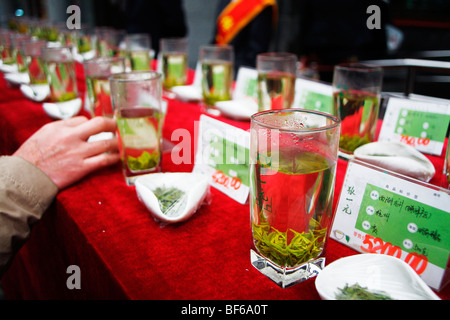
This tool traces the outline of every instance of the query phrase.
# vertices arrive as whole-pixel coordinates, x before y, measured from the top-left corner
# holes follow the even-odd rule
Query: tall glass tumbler
[[[77,98],[78,94],[76,79],[76,73],[75,64],[73,56],[73,48],[69,45],[64,47],[42,47],[41,51],[42,53],[42,58],[44,62],[44,69],[50,88],[50,98],[52,102],[62,102],[72,100]]]
[[[113,29],[108,27],[98,27],[95,29],[96,49],[96,53],[97,57],[114,56],[114,54],[112,50],[111,49],[110,40],[112,37]]]
[[[175,86],[185,85],[187,80],[188,49],[188,43],[187,38],[164,38],[160,40],[161,62],[161,68],[163,76],[163,85],[164,89],[169,90]]]
[[[87,27],[83,27],[82,29],[78,29],[75,33],[77,48],[78,53],[82,55],[84,55],[88,53],[93,51],[95,48],[94,35],[92,29]]]
[[[254,267],[281,287],[285,288],[315,276],[322,270],[325,264],[325,247],[332,221],[332,210],[340,126],[340,119],[329,114],[313,111],[296,109],[262,111],[251,116],[250,175],[250,218],[253,242],[250,252],[251,262]]]
[[[119,47],[121,42],[125,36],[125,30],[120,30],[112,29],[108,27],[100,27],[95,30],[96,38],[96,46],[97,56],[101,57],[104,56],[116,56],[119,52]]]
[[[335,66],[332,85],[333,89],[334,112],[341,120],[341,134],[339,146],[340,151],[346,154],[353,154],[353,151],[360,146],[374,141],[375,137],[377,122],[378,118],[383,75],[382,68],[378,67],[355,63],[349,63]]]
[[[11,53],[13,57],[15,64],[16,62],[18,72],[26,72],[26,64],[24,60],[23,51],[21,46],[21,42],[25,40],[32,38],[28,35],[26,34],[22,34],[18,33],[20,34],[11,34],[10,37],[10,43]]]
[[[202,75],[202,91],[205,104],[209,107],[213,107],[217,101],[232,100],[232,85],[234,78],[234,51],[232,46],[226,46],[211,45],[207,46],[200,46],[199,59],[201,65]]]
[[[63,26],[66,30],[67,27],[65,23],[53,22],[48,22],[50,23],[46,23],[42,26],[39,28],[43,31],[38,31],[37,34],[41,39],[45,39],[50,42],[58,42],[59,35],[59,31]]]
[[[136,177],[144,174],[161,171],[162,143],[162,137],[161,133],[162,125],[162,111],[161,107],[162,99],[162,83],[161,74],[151,71],[133,71],[126,73],[114,74],[109,77],[110,83],[112,102],[118,127],[118,133],[119,147],[125,179],[128,185],[134,185],[134,181]]]
[[[125,61],[124,57],[120,57],[100,57],[84,61],[83,65],[85,73],[88,96],[91,108],[91,116],[103,116],[112,118],[115,115],[112,107],[109,76],[116,73],[121,73],[125,72]]]
[[[295,87],[297,63],[297,57],[295,54],[283,52],[270,52],[257,55],[257,60],[256,65],[258,76],[258,111],[285,109],[291,108],[294,101],[295,93]]]
[[[47,80],[44,69],[44,65],[42,59],[42,53],[41,49],[47,45],[47,41],[43,39],[29,39],[31,40],[21,42],[28,73],[30,80],[30,85],[34,85],[47,84]]]
[[[138,70],[150,70],[150,60],[151,40],[149,34],[130,34],[125,37],[127,55],[131,65],[131,70],[135,71]]]
[[[11,51],[10,40],[10,34],[13,32],[5,30],[1,30],[0,33],[0,51],[2,63],[6,65],[10,65],[14,64],[14,58]]]

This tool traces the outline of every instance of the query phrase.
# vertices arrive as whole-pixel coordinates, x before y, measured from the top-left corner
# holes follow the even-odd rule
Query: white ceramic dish
[[[339,291],[338,288],[344,288],[347,283],[350,287],[357,283],[362,287],[366,288],[370,291],[379,292],[383,292],[393,299],[398,300],[441,300],[426,284],[408,264],[397,258],[382,254],[368,254],[358,254],[342,258],[335,261],[324,268],[316,277],[315,284],[317,290],[322,299],[327,300],[336,300],[336,295]]]
[[[51,117],[55,119],[64,119],[72,117],[78,114],[82,106],[82,102],[81,98],[77,98],[72,100],[64,102],[55,103],[49,102],[43,104],[44,111]]]
[[[226,117],[231,118],[237,120],[249,120],[252,115],[258,112],[258,106],[256,102],[251,98],[243,98],[241,99],[237,99],[225,101],[220,101],[215,104],[215,107]]]
[[[175,94],[178,99],[185,101],[200,101],[203,99],[202,92],[201,88],[198,86],[190,85],[186,85],[184,86],[176,86],[171,88],[171,91]]]
[[[29,99],[37,102],[41,102],[48,98],[50,94],[50,88],[48,84],[35,84],[37,85],[22,84],[20,87],[21,92],[23,93],[25,97],[29,98]]]
[[[167,172],[169,173],[157,173],[149,174],[138,177],[135,181],[136,192],[140,200],[147,208],[153,216],[157,219],[168,223],[172,223],[184,221],[191,217],[195,213],[202,203],[206,196],[209,188],[208,178],[204,175],[189,173]],[[170,188],[174,187],[184,192],[184,196],[174,205],[173,209],[164,214],[161,209],[157,198],[154,193],[154,189],[159,188]]]
[[[12,73],[6,73],[4,76],[5,80],[8,81],[11,85],[15,86],[19,86],[22,84],[27,84],[31,81],[30,80],[28,73],[23,73],[25,72],[20,73],[14,72],[10,72]]]
[[[428,182],[435,174],[435,169],[430,160],[417,150],[412,147],[399,142],[372,142],[357,148],[354,152],[354,157],[359,160],[405,175],[422,181]]]
[[[7,73],[16,73],[18,72],[18,68],[16,64],[9,64],[11,65],[5,64],[1,64],[0,67],[0,71],[6,74]]]

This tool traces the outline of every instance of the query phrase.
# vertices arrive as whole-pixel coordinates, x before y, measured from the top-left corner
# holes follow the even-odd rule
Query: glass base
[[[314,277],[325,267],[325,257],[321,257],[314,260],[311,260],[299,266],[292,268],[284,268],[279,266],[251,249],[250,252],[251,263],[255,268],[282,288],[287,288],[291,286]]]
[[[137,174],[132,176],[126,175],[124,174],[126,184],[129,186],[134,186],[135,184],[135,180],[140,177],[148,174],[162,172],[157,170],[151,170],[153,171],[144,172],[141,174]]]
[[[221,114],[220,110],[219,110],[216,108],[212,106],[206,106],[205,109],[206,113],[210,114],[214,116],[220,116]]]
[[[135,180],[140,176],[125,176],[125,181],[128,186],[134,186],[135,182]]]

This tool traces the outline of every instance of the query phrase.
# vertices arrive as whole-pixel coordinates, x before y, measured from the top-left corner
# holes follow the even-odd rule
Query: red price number
[[[227,189],[231,188],[235,190],[238,190],[241,186],[241,180],[237,177],[233,177],[231,178],[223,173],[222,171],[217,171],[212,175],[212,179],[214,183],[221,185],[227,188]]]
[[[395,246],[388,242],[385,242],[381,239],[370,235],[366,235],[363,241],[363,245],[360,247],[363,252],[370,253],[375,253],[384,254],[396,257],[401,259],[402,252],[401,247]],[[419,275],[424,272],[428,264],[428,260],[426,256],[418,254],[414,252],[412,253],[408,253],[404,260],[408,264],[416,271]]]
[[[407,144],[407,145],[416,146],[416,145],[421,146],[421,145],[426,146],[430,143],[430,139],[428,138],[424,138],[420,137],[418,138],[410,136],[405,135],[401,135],[400,143],[401,142]]]

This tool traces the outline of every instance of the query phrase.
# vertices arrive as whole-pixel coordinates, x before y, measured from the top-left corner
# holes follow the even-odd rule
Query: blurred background
[[[450,62],[450,0],[339,0],[278,0],[278,22],[271,36],[270,51],[287,51],[296,53],[305,68],[314,72],[322,81],[331,82],[333,64],[345,61],[359,61],[410,58]],[[69,16],[66,12],[67,7],[73,3],[81,8],[81,23],[92,27],[107,26],[126,30],[130,33],[139,31],[142,26],[159,30],[151,36],[155,47],[158,37],[187,34],[189,42],[189,66],[194,69],[197,61],[199,45],[210,43],[214,37],[214,30],[219,0],[141,0],[0,0],[0,25],[6,27],[11,17],[32,17],[54,22],[65,22]],[[450,71],[444,69],[420,69],[414,73],[414,93],[446,98],[450,98]],[[385,77],[383,91],[403,91],[412,72],[406,68],[388,68]],[[369,30],[366,24],[369,15],[365,10],[374,3],[381,9],[381,29]],[[164,7],[169,7],[173,13],[171,17],[160,14]]]

